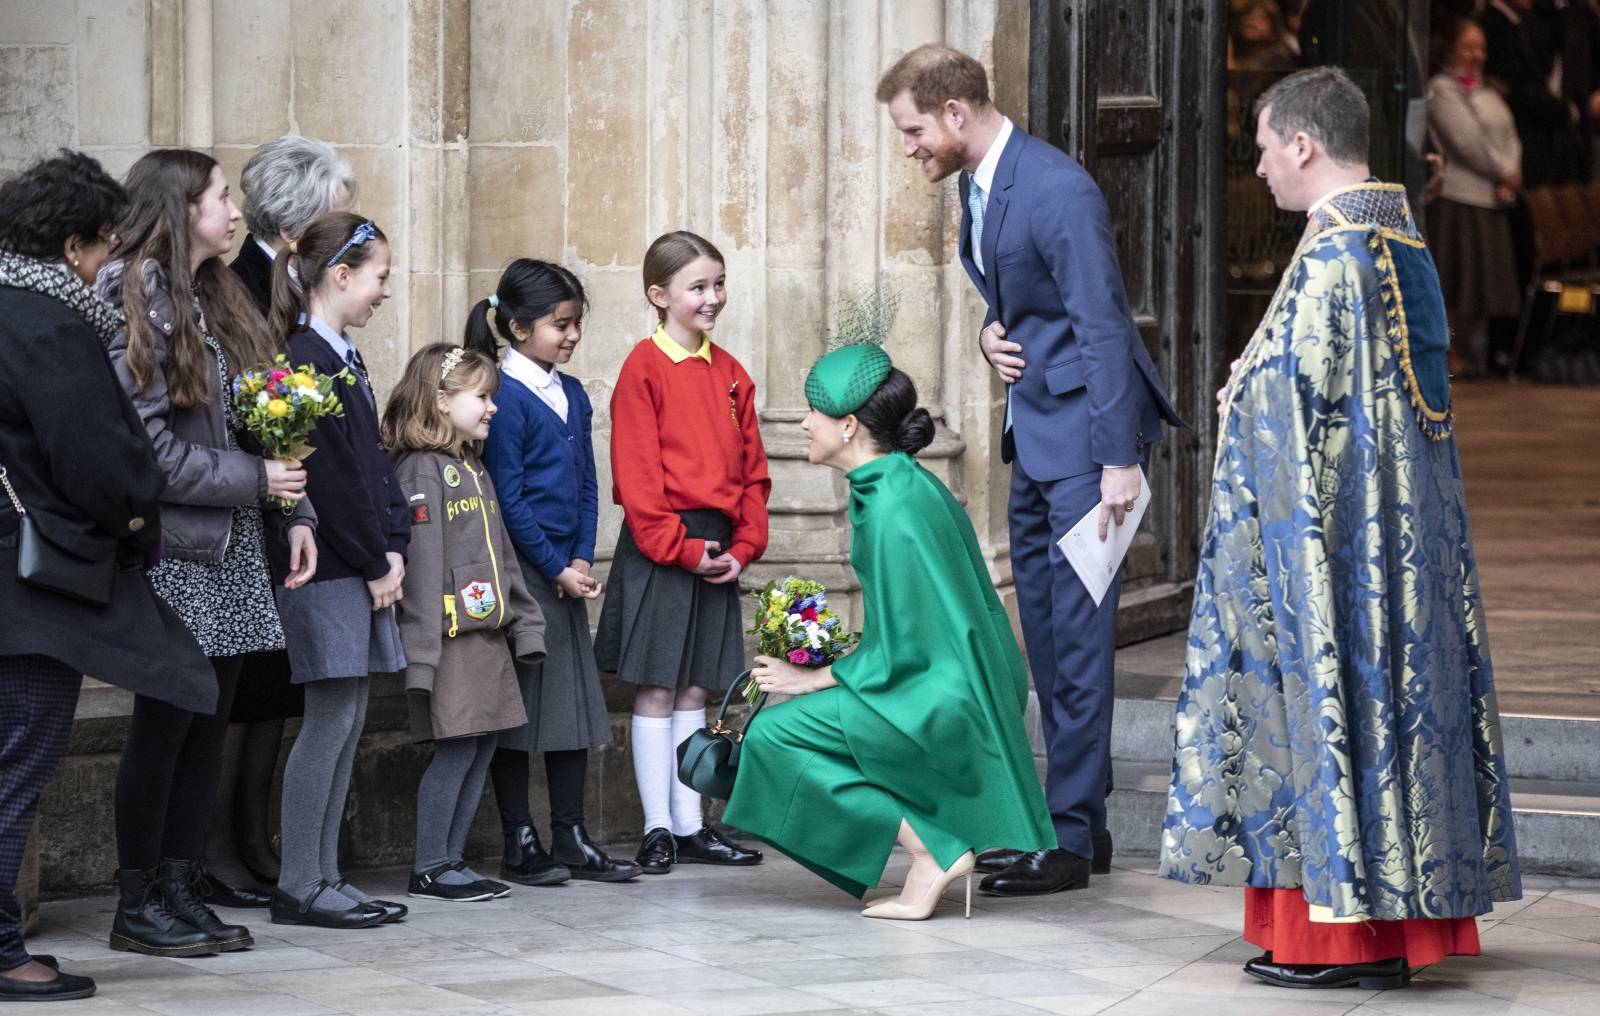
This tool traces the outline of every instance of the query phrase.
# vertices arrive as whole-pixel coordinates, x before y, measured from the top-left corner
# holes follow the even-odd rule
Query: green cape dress
[[[744,741],[737,782],[723,819],[778,848],[835,885],[859,897],[879,881],[904,816],[943,869],[967,851],[1002,845],[1030,851],[1058,846],[1023,723],[1029,683],[1008,616],[997,597],[969,519],[946,487],[911,457],[897,451],[850,471],[851,561],[863,587],[863,638],[855,651],[832,666],[839,686],[770,706],[756,717]]]

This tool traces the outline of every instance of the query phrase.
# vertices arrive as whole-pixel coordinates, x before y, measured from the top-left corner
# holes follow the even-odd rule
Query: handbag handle
[[[25,517],[27,513],[10,482],[8,478],[6,467],[0,463],[0,487],[3,487],[19,517]]]
[[[752,708],[743,725],[737,731],[726,725],[726,716],[734,697],[734,693],[743,683],[751,678],[752,671],[748,669],[741,673],[725,693],[723,701],[716,718],[708,729],[713,734],[729,735],[736,743],[741,742],[750,724],[767,702],[767,693],[763,692],[755,701]]]

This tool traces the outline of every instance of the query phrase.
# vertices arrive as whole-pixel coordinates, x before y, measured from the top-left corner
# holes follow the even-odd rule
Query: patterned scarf
[[[98,335],[103,345],[107,347],[124,324],[124,317],[120,310],[99,298],[63,263],[46,261],[10,252],[0,251],[0,285],[41,294],[57,301],[77,313]]]

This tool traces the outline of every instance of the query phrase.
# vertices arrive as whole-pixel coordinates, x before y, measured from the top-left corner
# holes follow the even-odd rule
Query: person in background
[[[1428,204],[1426,223],[1448,312],[1451,336],[1450,372],[1462,378],[1482,374],[1487,364],[1487,326],[1492,318],[1514,318],[1519,312],[1520,294],[1510,211],[1522,186],[1522,149],[1510,108],[1499,94],[1483,82],[1486,40],[1476,21],[1457,19],[1443,23],[1438,39],[1438,70],[1429,81],[1427,103],[1431,135],[1437,138],[1448,164],[1439,195]]]

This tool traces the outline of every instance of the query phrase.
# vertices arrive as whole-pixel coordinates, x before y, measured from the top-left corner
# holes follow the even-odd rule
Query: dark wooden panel
[[[1164,19],[1159,16],[1159,8],[1167,5],[1172,0],[1115,0],[1078,6],[1092,9],[1094,20],[1089,32],[1090,54],[1096,65],[1097,93],[1098,97],[1158,94],[1159,80],[1156,56],[1163,38]]]
[[[1108,154],[1101,150],[1092,172],[1105,197],[1130,305],[1136,315],[1161,317],[1157,303],[1160,291],[1157,264],[1158,243],[1153,231],[1161,215],[1156,161],[1146,154]]]
[[[1102,155],[1114,153],[1125,154],[1148,153],[1161,142],[1163,129],[1163,107],[1159,100],[1151,96],[1126,96],[1099,101],[1095,116],[1095,140],[1098,153]]]

